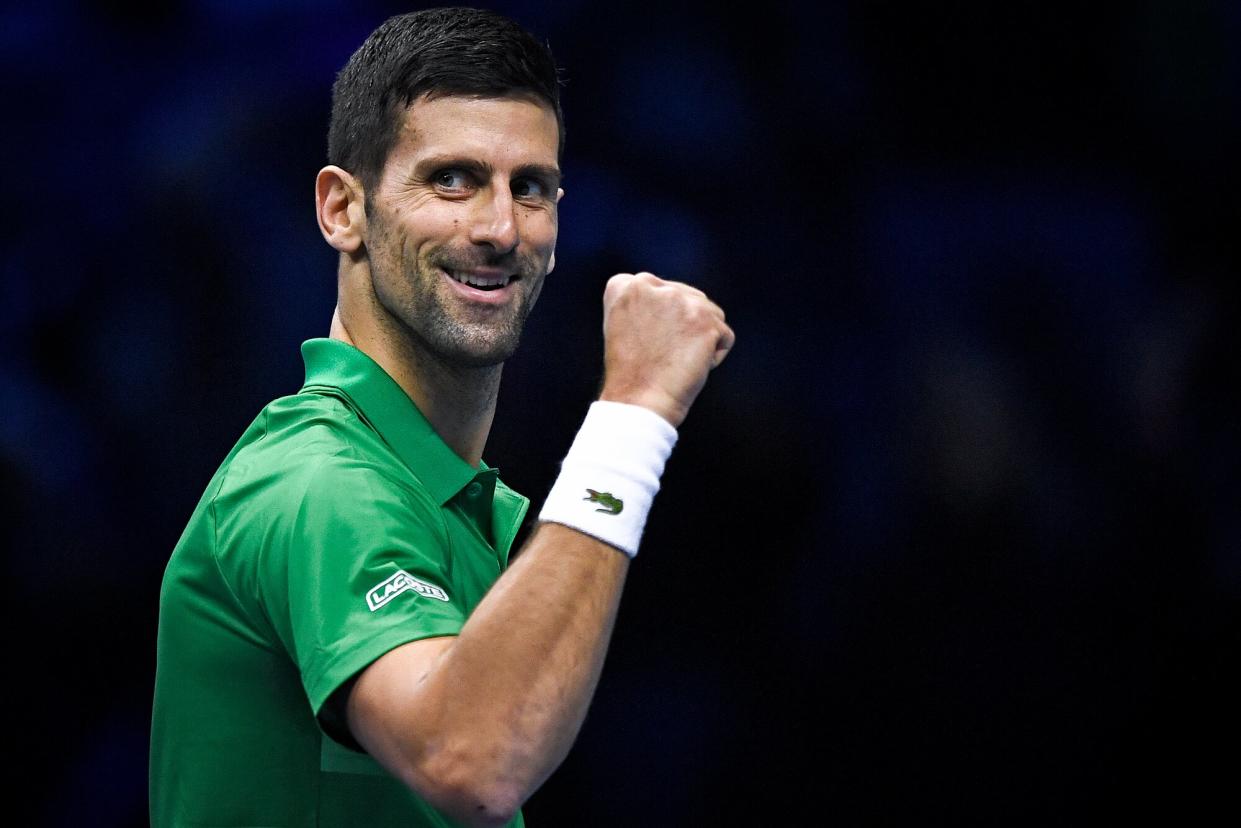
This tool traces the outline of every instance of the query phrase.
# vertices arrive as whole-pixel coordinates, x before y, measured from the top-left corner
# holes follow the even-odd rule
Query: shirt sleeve
[[[399,645],[423,638],[458,634],[467,614],[452,593],[450,545],[438,506],[426,494],[396,480],[378,467],[345,454],[326,458],[306,480],[301,500],[290,511],[284,556],[274,556],[263,575],[269,607],[275,606],[286,618],[274,619],[298,668],[312,709],[322,725],[327,719],[329,734],[341,741],[341,711],[324,711],[324,706],[334,692],[380,656]]]

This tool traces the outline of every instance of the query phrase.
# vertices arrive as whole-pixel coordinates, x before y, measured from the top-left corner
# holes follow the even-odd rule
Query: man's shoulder
[[[381,438],[360,413],[345,397],[306,391],[279,398],[265,406],[252,429],[243,440],[237,459],[251,462],[261,460],[283,466],[300,466],[313,459],[343,454],[358,457],[369,457],[378,462],[389,461],[391,455]]]
[[[275,400],[264,408],[221,469],[217,488],[208,497],[218,558],[246,560],[250,549],[285,550],[306,533],[318,533],[320,524],[340,527],[369,526],[378,534],[386,526],[398,530],[416,520],[436,530],[442,522],[437,503],[347,400],[306,392]]]
[[[360,479],[373,479],[401,489],[412,489],[416,483],[381,437],[345,398],[304,391],[272,401],[262,411],[226,461],[217,498],[245,497],[249,500],[292,497],[299,499],[308,492],[348,494],[348,487]]]

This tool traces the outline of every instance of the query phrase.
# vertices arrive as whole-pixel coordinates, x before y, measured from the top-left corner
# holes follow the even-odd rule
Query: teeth
[[[492,277],[483,277],[470,274],[463,274],[453,271],[447,271],[453,279],[467,285],[480,288],[503,287],[507,285],[511,278],[510,276]]]

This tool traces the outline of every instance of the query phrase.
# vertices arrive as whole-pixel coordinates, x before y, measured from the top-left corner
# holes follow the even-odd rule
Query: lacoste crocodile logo
[[[621,513],[624,505],[622,500],[618,499],[608,492],[599,492],[593,489],[587,488],[588,496],[582,499],[599,504],[605,508],[597,508],[595,511],[615,515]]]

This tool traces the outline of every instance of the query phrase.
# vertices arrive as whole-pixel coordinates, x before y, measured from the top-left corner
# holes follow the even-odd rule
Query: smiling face
[[[546,273],[550,271],[557,234],[557,204],[559,200],[558,125],[551,107],[527,98],[478,99],[450,96],[419,100],[409,107],[402,132],[368,201],[365,247],[378,311],[398,324],[413,346],[454,367],[481,367],[499,364],[514,353],[526,318],[536,301]]]

